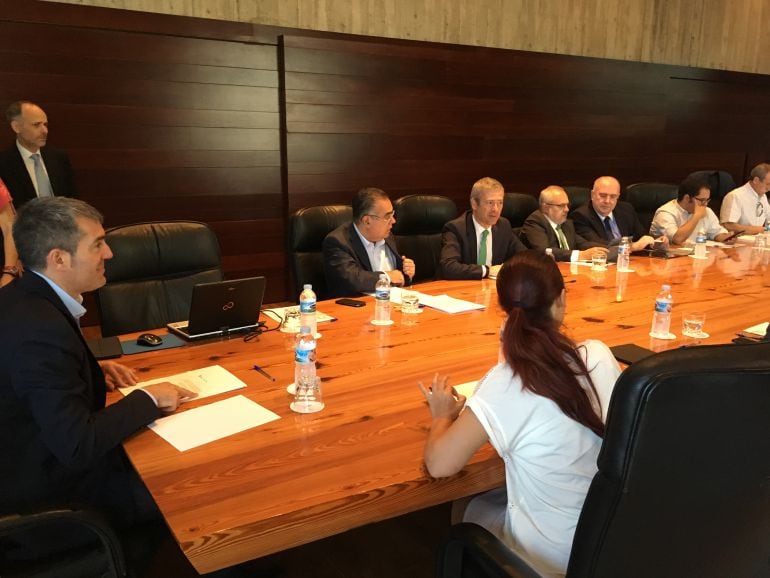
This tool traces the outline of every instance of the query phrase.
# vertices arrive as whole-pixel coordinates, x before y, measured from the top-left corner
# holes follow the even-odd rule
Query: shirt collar
[[[36,274],[46,281],[52,289],[62,301],[65,306],[74,319],[79,321],[80,318],[86,313],[86,309],[82,306],[82,295],[79,301],[75,299],[67,293],[56,283],[45,275],[37,271],[32,270],[32,273]]]
[[[555,231],[557,227],[559,227],[560,226],[553,221],[544,213],[543,214],[543,215],[547,221]]]
[[[480,236],[484,230],[488,230],[491,234],[491,227],[484,227],[476,220],[474,215],[472,214],[471,214],[473,222],[477,237],[481,237]]]
[[[38,154],[42,157],[40,149],[36,153],[32,153],[20,144],[17,139],[16,145],[25,163],[28,161],[33,154]]]
[[[592,205],[592,208],[602,222],[603,222],[606,217],[609,217],[611,221],[614,221],[613,214],[613,212],[611,212],[607,215],[606,216],[602,216]]]

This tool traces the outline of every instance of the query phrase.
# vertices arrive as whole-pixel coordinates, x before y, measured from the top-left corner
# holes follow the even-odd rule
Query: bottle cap
[[[304,284],[303,287],[304,290],[312,290],[312,284]]]
[[[663,284],[665,285],[662,285],[662,290],[666,291],[670,291],[671,286],[667,284]]]

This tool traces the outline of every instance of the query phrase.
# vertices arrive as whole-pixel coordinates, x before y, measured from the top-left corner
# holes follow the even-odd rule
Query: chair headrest
[[[352,221],[352,208],[347,205],[328,205],[324,206],[307,207],[298,210],[290,216],[289,252],[320,252],[322,243],[326,235],[341,225]]]
[[[452,200],[444,196],[415,194],[402,197],[395,201],[394,206],[396,221],[393,227],[393,234],[399,235],[436,234],[441,232],[445,223],[457,217],[457,207]]]

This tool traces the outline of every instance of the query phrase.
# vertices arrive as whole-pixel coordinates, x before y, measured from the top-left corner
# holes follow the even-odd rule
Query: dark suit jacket
[[[327,235],[322,244],[324,272],[328,290],[330,297],[354,296],[361,293],[373,292],[380,275],[380,271],[373,271],[366,250],[351,222],[339,227]],[[398,251],[393,235],[389,235],[385,241],[395,257],[395,268],[403,272],[403,261]],[[407,286],[411,283],[411,279],[404,275]]]
[[[14,205],[18,209],[28,201],[37,197],[34,186],[15,141],[10,148],[0,152],[0,176],[10,191],[14,201]],[[63,152],[46,146],[40,149],[54,194],[58,196],[76,196],[73,171],[68,156]]]
[[[568,218],[562,225],[562,230],[571,249],[559,249],[559,242],[555,232],[544,214],[538,209],[526,219],[522,228],[522,238],[525,244],[532,249],[543,251],[547,248],[552,248],[554,257],[559,261],[570,261],[572,250],[585,250],[592,247],[605,245],[605,243],[588,241],[580,235],[575,232],[574,224]]]
[[[477,264],[477,258],[478,252],[475,227],[473,223],[471,211],[466,211],[463,215],[445,224],[442,233],[442,245],[440,259],[440,276],[445,279],[482,279],[482,266]],[[501,217],[491,229],[492,237],[492,265],[500,265],[517,252],[527,249],[513,232],[510,223],[507,219]]]
[[[570,213],[570,218],[573,222],[576,233],[580,235],[587,240],[607,244],[611,241],[608,237],[602,221],[589,202]],[[639,220],[634,208],[629,202],[619,201],[613,211],[613,216],[622,236],[631,236],[634,241],[647,234]]]
[[[0,477],[0,515],[55,505],[82,504],[94,507],[125,524],[133,513],[135,494],[132,485],[138,478],[129,465],[120,444],[138,429],[159,417],[160,413],[149,396],[137,390],[105,409],[105,379],[100,367],[89,350],[76,323],[61,300],[43,278],[28,270],[23,277],[0,289]]]

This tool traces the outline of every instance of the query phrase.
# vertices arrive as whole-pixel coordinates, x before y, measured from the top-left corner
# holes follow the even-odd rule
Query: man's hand
[[[607,248],[603,247],[593,247],[584,251],[580,251],[579,256],[580,260],[585,261],[589,261],[595,256],[607,256],[608,252]]]
[[[129,387],[135,385],[137,381],[136,377],[132,370],[126,366],[117,362],[111,361],[100,361],[99,363],[105,376],[106,386],[109,391],[114,391],[116,387]]]
[[[392,285],[399,286],[403,286],[405,282],[403,273],[397,269],[393,271],[387,271],[386,273],[390,279]]]
[[[692,217],[696,222],[707,216],[707,207],[698,203],[697,203]]]
[[[177,409],[182,400],[194,399],[198,394],[188,390],[179,386],[166,382],[161,382],[144,387],[143,389],[152,394],[156,401],[160,410],[165,413],[171,413]]]
[[[653,245],[655,241],[652,237],[648,235],[644,235],[639,239],[631,244],[631,252],[634,252],[643,250],[649,246]]]
[[[402,255],[403,265],[403,272],[409,279],[413,279],[415,274],[415,264],[413,260],[406,257]]]
[[[488,274],[489,277],[497,277],[498,274],[502,266],[503,265],[493,265],[489,267]]]

